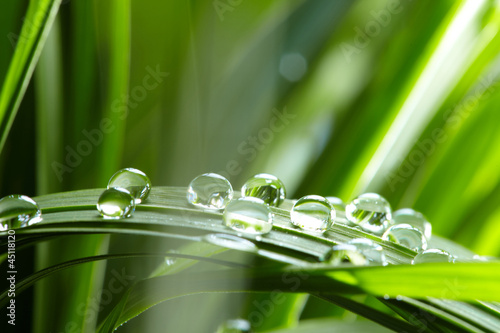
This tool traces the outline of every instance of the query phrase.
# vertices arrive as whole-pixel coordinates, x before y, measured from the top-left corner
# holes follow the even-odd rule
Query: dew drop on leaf
[[[271,206],[278,206],[282,203],[286,196],[285,187],[283,183],[278,178],[270,174],[262,173],[254,176],[248,180],[246,182],[241,189],[241,193],[242,197],[255,197],[263,200],[267,204]]]
[[[396,211],[392,214],[392,224],[409,224],[414,227],[420,230],[428,241],[431,239],[432,231],[432,225],[427,220],[423,214],[419,212],[409,208],[403,208],[405,209],[400,209]]]
[[[366,231],[376,234],[381,234],[388,228],[391,217],[391,208],[387,200],[378,194],[374,193],[366,193],[357,197],[346,206],[346,218]]]
[[[224,209],[233,197],[233,189],[229,181],[222,176],[214,173],[207,173],[199,176],[192,180],[188,187],[187,196],[188,202],[196,206],[208,209],[218,209],[216,210]]]
[[[127,168],[117,171],[110,179],[107,188],[121,188],[127,190],[135,200],[135,204],[139,204],[145,200],[149,195],[151,187],[151,183],[149,179],[145,173],[137,169],[131,168]]]
[[[336,216],[336,212],[333,206],[326,198],[316,195],[309,195],[301,198],[293,205],[290,215],[292,224],[306,230],[322,233],[328,230],[333,224]]]
[[[388,264],[382,247],[381,245],[377,244],[372,241],[368,239],[361,238],[357,238],[349,241],[346,245],[352,245],[356,247],[357,251],[361,253],[368,261],[370,263],[386,265]]]
[[[411,264],[429,263],[434,262],[453,262],[453,256],[449,253],[446,251],[439,249],[429,249],[420,253],[415,256]]]
[[[41,211],[36,202],[28,196],[22,195],[10,195],[0,199],[0,231],[4,231],[10,229],[26,227],[32,225],[41,221]]]
[[[272,214],[268,205],[261,199],[250,197],[240,198],[229,203],[224,211],[223,216],[224,225],[239,232],[247,234],[255,234],[257,235],[269,233],[272,228]]]
[[[399,244],[408,248],[416,252],[420,252],[427,249],[427,242],[425,237],[420,230],[408,224],[403,223],[401,224],[397,224],[390,227],[385,231],[382,237],[383,240],[390,241]]]
[[[97,208],[100,213],[104,218],[117,219],[131,216],[131,215],[135,210],[135,201],[129,192],[121,188],[112,188],[104,190],[98,200]]]

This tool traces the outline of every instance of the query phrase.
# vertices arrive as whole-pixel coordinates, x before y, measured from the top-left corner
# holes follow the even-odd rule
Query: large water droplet
[[[131,216],[135,209],[135,201],[128,191],[124,189],[120,188],[111,188],[105,190],[98,199],[97,208],[103,217],[108,218],[112,218],[117,219]]]
[[[248,180],[241,189],[241,193],[243,197],[255,197],[263,200],[267,204],[273,206],[278,206],[282,203],[285,198],[286,194],[284,184],[276,177],[272,175],[264,173],[256,175]]]
[[[233,200],[229,203],[224,211],[223,216],[224,224],[229,227],[239,232],[253,234],[264,234],[270,232],[272,228],[272,214],[268,205],[261,199],[249,197]]]
[[[28,196],[20,195],[10,195],[0,199],[0,231],[29,226],[41,221],[41,211],[36,202]]]
[[[351,240],[346,244],[350,245],[354,245],[361,254],[365,256],[368,261],[378,264],[387,265],[387,262],[382,246],[379,245],[368,239],[361,238]]]
[[[390,227],[383,233],[382,239],[396,243],[411,249],[412,251],[420,252],[427,249],[427,242],[425,237],[420,230],[408,224],[398,224]]]
[[[412,209],[408,208],[403,208],[405,209],[400,209],[396,211],[392,214],[392,223],[397,224],[402,224],[404,223],[409,224],[421,231],[427,240],[431,240],[432,230],[432,225],[427,220],[423,214]]]
[[[211,209],[224,209],[233,197],[233,189],[229,181],[222,176],[214,173],[207,173],[199,176],[192,180],[188,187],[187,198],[188,202],[199,207]]]
[[[125,168],[116,172],[109,180],[107,188],[121,188],[127,190],[135,200],[135,204],[139,204],[145,200],[148,196],[150,192],[151,187],[151,183],[149,179],[145,173],[137,169],[131,168]]]
[[[333,247],[333,251],[332,255],[330,259],[330,264],[336,266],[344,264],[353,264],[359,266],[368,265],[369,261],[358,249],[355,245],[345,244],[339,244],[334,246]]]
[[[335,210],[331,203],[326,198],[316,195],[309,195],[301,198],[293,205],[290,215],[292,224],[303,229],[315,232],[320,232],[322,233],[328,230],[333,224],[336,214]]]
[[[346,207],[346,216],[348,220],[362,228],[363,230],[377,234],[383,233],[387,228],[391,219],[391,208],[387,200],[378,194],[374,193],[365,193],[352,200]]]
[[[216,332],[217,333],[249,333],[251,329],[251,325],[249,321],[242,319],[230,319],[232,320],[228,320],[219,326]]]
[[[443,250],[439,249],[429,249],[420,253],[415,256],[411,264],[429,263],[434,262],[453,262],[453,256],[452,256],[447,252]]]
[[[223,247],[248,252],[253,252],[257,251],[256,245],[250,241],[246,239],[232,235],[219,233],[209,234],[203,237],[207,242],[213,244]]]

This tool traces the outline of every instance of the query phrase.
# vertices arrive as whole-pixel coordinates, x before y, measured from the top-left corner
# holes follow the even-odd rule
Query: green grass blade
[[[25,93],[47,37],[58,10],[61,0],[38,0],[30,2],[24,24],[18,39],[15,52],[0,93],[0,152],[4,145],[22,99]]]

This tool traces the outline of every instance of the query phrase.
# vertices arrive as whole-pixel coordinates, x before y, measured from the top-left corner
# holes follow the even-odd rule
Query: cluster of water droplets
[[[404,246],[417,253],[412,263],[443,261],[453,261],[453,256],[441,249],[428,249],[428,243],[432,234],[432,226],[420,212],[407,208],[393,212],[388,201],[377,193],[366,193],[360,195],[347,204],[337,197],[323,197],[316,195],[307,195],[295,201],[290,211],[290,218],[292,225],[312,233],[321,234],[329,230],[337,222],[344,223],[394,243]],[[248,180],[241,188],[241,197],[235,198],[231,183],[221,175],[210,173],[197,176],[189,185],[187,196],[188,202],[193,205],[204,209],[222,211],[224,225],[242,234],[253,235],[264,235],[272,230],[274,217],[270,207],[277,207],[286,199],[285,185],[275,176],[263,173],[256,175]],[[386,265],[387,261],[383,252],[383,247],[368,239],[355,239],[343,244],[334,245],[331,262],[335,264],[349,263],[358,265],[377,264]]]
[[[4,231],[14,229],[27,227],[42,221],[42,214],[41,210],[36,202],[28,196],[15,194],[6,196],[0,199],[0,231]]]
[[[126,168],[118,171],[110,178],[107,187],[100,196],[97,203],[97,209],[104,218],[111,219],[117,219],[129,217],[133,214],[137,205],[146,200],[149,195],[151,188],[151,182],[145,173],[137,169],[131,168]]]

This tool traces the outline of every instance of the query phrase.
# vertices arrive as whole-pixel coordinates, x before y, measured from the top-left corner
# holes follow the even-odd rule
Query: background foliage
[[[394,209],[411,206],[423,212],[432,223],[436,234],[453,240],[482,255],[499,256],[500,142],[499,75],[500,3],[492,0],[433,1],[429,0],[249,1],[242,0],[190,1],[139,1],[123,0],[93,1],[5,0],[0,13],[0,115],[2,138],[0,195],[18,193],[33,196],[69,190],[105,187],[108,178],[120,167],[135,167],[147,173],[155,185],[185,186],[198,174],[211,171],[225,174],[237,189],[251,175],[260,171],[275,174],[285,182],[290,198],[312,193],[338,196],[347,201],[361,192],[376,191],[387,197]],[[90,264],[55,274],[37,285],[34,292],[19,296],[19,310],[26,319],[23,331],[67,331],[66,322],[81,321],[82,313],[74,310],[99,293],[99,285],[124,266],[132,276],[147,276],[158,260],[123,259],[115,262]],[[203,332],[227,317],[239,315],[225,311],[233,304],[252,306],[253,295],[192,296],[163,303],[123,327],[122,331],[161,327],[167,331]],[[24,273],[78,257],[119,252],[132,244],[139,249],[177,249],[177,242],[166,244],[139,236],[107,236],[81,235],[41,243],[23,255]],[[353,315],[321,301],[288,295],[289,326],[300,318],[356,319]]]

